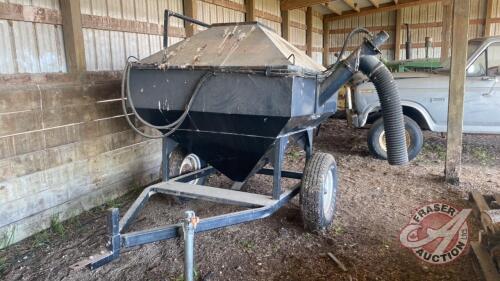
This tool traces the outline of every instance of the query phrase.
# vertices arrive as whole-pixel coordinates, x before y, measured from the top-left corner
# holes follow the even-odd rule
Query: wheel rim
[[[385,130],[383,130],[379,137],[378,141],[381,148],[385,151],[387,151],[387,145],[385,135]],[[405,136],[406,146],[407,148],[410,147],[411,141],[411,137],[408,131],[409,130],[405,130]]]
[[[201,161],[199,157],[195,154],[191,153],[185,157],[181,163],[179,171],[180,176],[181,175],[197,170],[201,169]],[[202,179],[198,178],[187,183],[191,184],[198,184],[200,180]]]
[[[331,205],[332,201],[336,191],[334,189],[334,179],[332,169],[330,169],[326,175],[325,182],[324,180],[323,187],[323,210],[325,214],[329,212]]]

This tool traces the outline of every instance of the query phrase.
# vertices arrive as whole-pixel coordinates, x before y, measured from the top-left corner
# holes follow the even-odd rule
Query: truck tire
[[[338,183],[337,166],[334,158],[331,154],[325,153],[314,153],[310,160],[306,164],[304,171],[300,193],[300,203],[304,226],[306,230],[313,231],[321,230],[329,226],[334,219],[337,197]]]
[[[368,147],[371,154],[376,158],[386,160],[387,158],[387,151],[385,141],[385,134],[383,120],[381,117],[372,124],[372,125],[368,134]],[[406,141],[409,161],[410,160],[414,159],[420,152],[423,146],[423,135],[422,131],[420,127],[414,120],[407,116],[404,116],[406,136]]]

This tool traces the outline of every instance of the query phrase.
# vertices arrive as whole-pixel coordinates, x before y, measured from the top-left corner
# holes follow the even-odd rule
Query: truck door
[[[500,132],[500,84],[497,82],[499,78],[500,56],[500,44],[496,43],[489,46],[474,62],[467,70],[466,89],[466,93],[464,99],[464,132],[489,133],[495,132],[496,126],[496,132]]]

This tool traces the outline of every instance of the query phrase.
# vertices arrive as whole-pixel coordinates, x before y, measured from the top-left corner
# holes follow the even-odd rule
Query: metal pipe
[[[186,218],[182,221],[182,227],[184,239],[184,281],[194,281],[194,240],[195,230],[197,225],[200,219],[195,215],[194,211],[185,211]]]
[[[411,59],[411,34],[409,24],[406,23],[406,34],[407,39],[405,43],[406,55],[406,60]]]

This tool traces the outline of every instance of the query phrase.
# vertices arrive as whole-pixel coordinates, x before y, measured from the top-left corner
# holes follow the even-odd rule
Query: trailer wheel
[[[185,150],[178,146],[173,150],[169,156],[169,178],[175,177],[181,175],[206,167],[206,163],[200,158],[195,154],[192,153],[188,154]],[[188,182],[190,184],[195,184],[202,185],[206,182],[206,177],[202,177]],[[160,170],[160,177],[161,175],[161,168]]]
[[[387,158],[387,151],[385,137],[385,132],[382,118],[380,118],[373,123],[368,134],[368,147],[371,154],[376,158],[386,160]],[[419,126],[414,120],[407,116],[404,116],[405,128],[406,139],[406,143],[408,154],[409,161],[410,160],[414,159],[420,152],[423,146],[423,135],[422,131]]]
[[[304,226],[307,230],[314,231],[323,229],[329,226],[333,220],[335,213],[338,184],[337,166],[334,158],[331,154],[325,153],[314,153],[310,160],[306,164],[302,180],[302,184],[300,194],[300,202]]]

